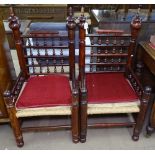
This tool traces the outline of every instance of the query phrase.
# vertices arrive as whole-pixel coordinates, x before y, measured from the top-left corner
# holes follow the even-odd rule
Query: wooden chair
[[[70,12],[66,25],[68,28],[68,34],[61,34],[57,31],[34,31],[28,32],[22,35],[20,33],[20,25],[18,19],[14,14],[12,8],[10,8],[10,12],[9,25],[13,32],[17,52],[21,71],[15,84],[12,90],[6,90],[4,94],[5,101],[9,115],[11,124],[16,140],[17,146],[22,147],[24,144],[22,132],[25,131],[38,131],[62,129],[71,129],[72,133],[72,139],[75,144],[79,141],[78,118],[78,90],[76,85],[75,72],[75,54],[74,39],[75,25],[74,19],[72,15],[72,9],[70,9]],[[48,126],[27,127],[23,128],[20,121],[23,118],[28,118],[30,119],[39,116],[71,116],[71,124],[58,125]],[[68,56],[63,54],[68,52]]]
[[[133,70],[132,58],[135,53],[136,40],[141,27],[141,21],[138,15],[134,17],[131,23],[131,34],[127,34],[121,30],[98,30],[98,32],[93,34],[85,34],[85,17],[82,15],[79,19],[79,31],[80,37],[79,45],[80,49],[79,54],[79,76],[80,98],[80,142],[86,142],[87,128],[90,127],[112,127],[119,126],[117,127],[128,126],[134,126],[133,134],[132,139],[136,141],[139,137],[140,132],[143,126],[144,121],[148,103],[150,98],[151,89],[149,86],[143,87],[137,77]],[[88,123],[87,121],[90,116],[99,115],[105,116],[105,114],[109,114],[114,116],[118,114],[133,114],[137,114],[136,120],[127,122],[109,123]],[[86,44],[85,41],[87,37],[91,39],[91,44]],[[89,49],[91,54],[86,53]],[[90,61],[85,62],[88,57]],[[87,70],[89,65],[89,71]]]

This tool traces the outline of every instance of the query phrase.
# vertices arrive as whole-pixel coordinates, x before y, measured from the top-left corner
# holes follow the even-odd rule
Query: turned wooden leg
[[[79,141],[79,121],[78,116],[79,118],[78,113],[78,111],[79,107],[77,106],[73,106],[72,111],[72,140],[74,143],[78,143]]]
[[[144,93],[143,93],[141,101],[140,110],[140,111],[137,117],[136,124],[134,129],[132,138],[134,141],[138,141],[139,139],[139,135],[142,129],[144,122],[147,109],[149,100],[150,100],[151,90],[151,88],[147,86],[148,87],[145,87]]]
[[[78,92],[79,91],[74,91],[73,94],[73,99],[72,114],[72,119],[71,117],[72,121],[72,140],[74,143],[78,143],[79,141],[79,102],[78,97],[79,99]]]
[[[22,133],[20,126],[20,123],[17,117],[16,116],[16,110],[14,106],[13,99],[12,101],[11,93],[8,91],[7,90],[4,94],[4,98],[7,109],[9,115],[11,126],[13,130],[13,131],[16,141],[18,147],[22,147],[24,145]]]
[[[17,145],[18,147],[22,147],[24,144],[22,133],[19,120],[18,119],[15,115],[14,111],[13,113],[14,109],[9,109],[8,112],[9,112],[9,116],[11,121],[10,122],[15,136]]]
[[[155,130],[154,128],[149,125],[147,126],[146,127],[146,137],[150,137]]]
[[[87,128],[87,106],[88,105],[84,104],[82,106],[81,104],[81,109],[80,124],[81,124],[80,127],[80,142],[84,143],[85,142],[86,142]]]
[[[83,92],[81,94],[80,110],[80,142],[84,143],[85,141],[86,143],[87,128],[87,105],[86,96],[86,92],[84,89]]]

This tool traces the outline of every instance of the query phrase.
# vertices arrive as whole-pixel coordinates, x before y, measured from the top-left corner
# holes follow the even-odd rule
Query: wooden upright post
[[[20,29],[20,24],[18,19],[15,15],[13,11],[12,7],[10,7],[10,16],[8,20],[9,20],[9,26],[11,30],[12,28],[13,33],[14,41],[15,39],[15,44],[17,52],[19,63],[21,71],[22,69],[23,75],[26,77],[24,78],[28,78],[28,70],[26,66],[26,62],[24,56],[22,44],[22,40],[20,36],[21,36]]]

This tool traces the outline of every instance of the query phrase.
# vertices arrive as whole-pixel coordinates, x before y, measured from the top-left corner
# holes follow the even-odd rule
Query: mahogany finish
[[[10,51],[7,39],[5,33],[4,26],[2,21],[0,21],[0,123],[3,122],[7,122],[9,121],[8,116],[8,115],[4,101],[3,94],[6,89],[11,87],[12,83],[12,80],[9,68],[8,59],[8,54]]]
[[[10,12],[9,25],[13,32],[14,39],[19,61],[21,71],[14,86],[12,90],[6,90],[4,94],[6,104],[14,134],[17,142],[17,146],[22,147],[24,144],[22,133],[22,131],[40,131],[47,130],[47,131],[51,130],[67,128],[67,129],[71,128],[72,134],[72,139],[75,144],[79,141],[78,112],[79,107],[78,104],[78,90],[76,85],[75,72],[75,47],[74,43],[75,29],[75,22],[73,16],[72,9],[70,8],[69,16],[67,19],[68,34],[61,35],[54,31],[50,32],[28,32],[22,35],[19,30],[20,26],[19,22],[11,7]],[[22,128],[19,119],[16,115],[17,111],[15,104],[23,86],[24,82],[31,76],[45,75],[49,75],[51,74],[69,74],[70,79],[71,83],[72,93],[71,116],[71,125],[48,126],[46,127],[30,127]],[[67,49],[70,55],[65,57],[64,52]],[[52,55],[48,53],[48,49],[52,49],[53,53]],[[59,49],[59,56],[56,55],[55,49]],[[54,38],[57,38],[56,42],[59,45],[55,45],[53,41]],[[67,44],[63,43],[66,38],[68,39]],[[41,54],[41,50],[44,50],[45,54]],[[31,49],[36,50],[37,54],[33,54],[35,53]],[[66,63],[65,60],[70,60]],[[31,43],[33,38],[33,44]]]
[[[150,105],[149,106],[148,114],[149,118],[147,123],[146,132],[147,136],[151,136],[151,135],[155,130],[155,102],[154,98],[155,88],[155,81],[154,83],[155,77],[155,49],[152,48],[149,44],[149,42],[143,42],[143,41],[139,43],[138,47],[137,58],[138,63],[139,61],[138,68],[137,72],[139,72],[139,74],[143,74],[143,83],[149,82],[152,87],[152,101]]]
[[[79,34],[80,42],[79,40],[80,54],[79,62],[80,92],[80,142],[86,142],[87,128],[90,127],[104,127],[127,126],[134,126],[134,129],[132,139],[136,141],[139,139],[139,135],[143,125],[147,108],[148,103],[150,98],[151,90],[150,86],[143,87],[137,77],[133,70],[132,65],[132,57],[135,53],[136,40],[141,27],[141,21],[138,15],[135,16],[132,21],[130,26],[131,28],[131,34],[126,34],[121,32],[117,33],[114,31],[109,31],[103,34],[85,34],[84,24],[85,22],[85,18],[82,14],[79,19],[80,21],[79,26],[80,36]],[[90,65],[90,69],[88,73],[93,73],[118,72],[123,72],[125,77],[129,80],[141,103],[140,106],[140,111],[137,115],[136,122],[114,123],[106,123],[88,124],[87,121],[88,117],[87,110],[88,105],[87,96],[87,91],[85,79],[86,77],[85,66]],[[89,55],[85,55],[86,47],[91,47],[91,54]],[[86,37],[89,37],[91,41],[91,45],[86,45],[85,41]],[[88,56],[90,57],[90,63],[86,63],[84,59]]]

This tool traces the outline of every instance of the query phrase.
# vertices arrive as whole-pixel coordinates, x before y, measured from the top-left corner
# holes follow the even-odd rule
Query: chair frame
[[[4,92],[4,96],[5,102],[9,116],[11,125],[15,136],[17,145],[18,147],[22,147],[24,144],[22,132],[25,131],[50,131],[58,129],[71,129],[72,133],[72,141],[76,144],[79,140],[79,115],[78,117],[79,109],[79,104],[78,97],[79,99],[78,93],[77,84],[75,76],[75,45],[74,41],[75,35],[75,27],[76,25],[73,17],[72,8],[69,9],[69,16],[67,19],[68,34],[69,42],[69,66],[70,73],[69,77],[72,82],[72,98],[71,121],[71,125],[48,126],[34,127],[28,127],[22,128],[21,125],[20,121],[16,116],[16,109],[15,104],[17,100],[21,90],[24,82],[30,77],[24,56],[23,51],[24,51],[22,43],[22,39],[20,31],[20,25],[18,19],[15,15],[13,11],[12,7],[10,8],[9,27],[12,29],[15,42],[15,46],[16,46],[19,63],[21,71],[12,90],[7,90]]]
[[[83,13],[79,19],[79,41],[79,70],[79,84],[80,106],[80,140],[82,143],[86,142],[87,128],[90,127],[95,127],[93,128],[102,127],[113,127],[120,126],[118,127],[125,126],[134,126],[134,129],[132,137],[133,140],[136,141],[139,139],[139,135],[143,126],[148,105],[150,99],[151,91],[151,87],[149,86],[142,87],[142,86],[137,76],[134,72],[132,68],[133,63],[132,58],[132,53],[134,56],[134,51],[136,44],[136,40],[141,27],[141,21],[137,13],[136,17],[132,20],[130,27],[131,27],[131,35],[130,44],[128,50],[128,57],[126,67],[124,74],[125,76],[130,82],[140,100],[140,112],[139,112],[135,122],[115,123],[102,123],[88,124],[87,121],[88,117],[87,110],[88,105],[87,96],[87,91],[85,79],[86,78],[85,67],[85,46],[86,48],[85,41],[85,37],[86,37],[84,26],[84,25],[86,19],[85,18]],[[93,36],[97,35],[97,34],[90,34],[86,36]],[[142,72],[142,68],[138,68],[139,74],[141,69]],[[100,34],[98,34],[98,36],[100,36]]]

